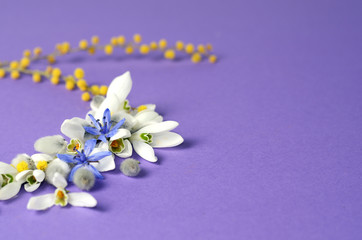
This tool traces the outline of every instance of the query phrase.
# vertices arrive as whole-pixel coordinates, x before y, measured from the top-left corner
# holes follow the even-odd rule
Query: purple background
[[[185,138],[185,143],[177,148],[155,150],[160,160],[156,165],[142,160],[142,175],[136,178],[126,178],[117,170],[105,174],[106,180],[98,185],[92,193],[100,203],[96,209],[54,207],[48,211],[40,213],[25,210],[29,196],[44,194],[54,190],[46,185],[32,195],[22,191],[16,199],[0,203],[0,236],[15,239],[64,239],[69,237],[76,239],[294,239],[362,239],[362,93],[362,28],[361,1],[136,1],[76,1],[0,1],[0,60],[17,60],[25,49],[41,46],[49,53],[57,42],[69,41],[74,45],[81,39],[97,34],[103,43],[113,36],[123,34],[128,37],[140,32],[146,42],[166,38],[171,42],[178,40],[196,43],[212,42],[221,61],[214,66],[205,62],[193,65],[187,58],[173,63],[163,59],[156,54],[144,57],[137,55],[129,57],[120,51],[113,56],[77,54],[59,59],[58,65],[65,73],[71,73],[77,67],[84,67],[89,83],[108,84],[115,77],[130,69],[134,82],[134,87],[129,98],[132,104],[154,103],[167,120],[179,120],[180,126],[175,130]],[[61,86],[54,86],[47,82],[35,85],[29,76],[16,81],[7,78],[0,81],[0,98],[1,120],[0,125],[1,161],[9,162],[18,153],[33,153],[33,143],[37,138],[58,133],[63,119],[86,115],[90,104],[80,101],[80,91],[68,92]],[[44,68],[45,63],[33,66]]]

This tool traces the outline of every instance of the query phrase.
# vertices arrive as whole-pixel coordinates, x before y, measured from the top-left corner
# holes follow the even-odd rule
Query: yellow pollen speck
[[[99,44],[99,37],[97,36],[93,36],[91,40],[92,44],[95,45]]]
[[[84,78],[85,72],[84,74],[84,70],[81,68],[77,68],[76,70],[75,68],[74,75],[77,79],[81,79]]]
[[[81,50],[85,50],[88,46],[88,44],[87,40],[81,40],[79,43],[79,47]]]
[[[117,39],[118,44],[120,45],[124,45],[126,41],[125,37],[123,36],[119,36]]]
[[[17,171],[20,172],[25,171],[23,170],[28,170],[29,168],[28,163],[24,161],[22,161],[18,163],[16,167]]]
[[[167,40],[163,39],[162,38],[159,42],[159,46],[161,49],[165,49],[167,46]]]
[[[137,110],[139,112],[140,112],[147,109],[147,106],[143,105],[142,105],[138,107]]]
[[[43,160],[41,161],[39,161],[36,166],[38,168],[36,169],[43,170],[43,171],[47,168],[48,164],[47,161]]]
[[[11,78],[15,80],[20,78],[20,72],[15,70],[11,72]]]

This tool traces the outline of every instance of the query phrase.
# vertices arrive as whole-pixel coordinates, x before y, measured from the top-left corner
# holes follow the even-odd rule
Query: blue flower
[[[98,140],[94,139],[90,139],[92,140],[89,140],[85,143],[84,148],[81,152],[77,150],[76,149],[77,153],[76,155],[64,154],[57,154],[57,157],[64,162],[74,164],[74,166],[72,169],[68,178],[69,181],[72,181],[75,173],[79,168],[84,167],[85,167],[93,173],[96,178],[100,179],[104,179],[104,178],[101,174],[94,166],[89,163],[93,162],[97,162],[102,159],[112,154],[111,152],[107,151],[100,152],[90,155],[94,148]]]
[[[97,139],[102,141],[106,143],[107,142],[107,138],[110,138],[116,134],[118,130],[123,124],[125,122],[125,118],[124,118],[120,121],[111,129],[111,114],[109,109],[108,108],[104,111],[103,118],[103,124],[101,124],[99,118],[97,121],[92,114],[87,115],[90,117],[90,118],[95,127],[84,127],[85,131],[93,135],[98,136],[98,138]]]

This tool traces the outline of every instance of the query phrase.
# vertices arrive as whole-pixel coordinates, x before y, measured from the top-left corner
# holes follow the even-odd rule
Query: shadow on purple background
[[[24,49],[42,46],[49,53],[57,42],[68,41],[74,45],[81,39],[97,34],[103,43],[115,35],[141,33],[147,42],[165,37],[171,42],[178,40],[196,43],[211,42],[222,61],[214,65],[204,62],[195,66],[188,60],[169,62],[156,55],[127,57],[120,51],[109,57],[99,54],[95,56],[75,55],[59,59],[58,65],[65,73],[72,73],[76,67],[84,67],[89,83],[109,84],[112,79],[126,71],[131,70],[134,86],[129,98],[132,104],[155,103],[165,119],[180,121],[180,126],[175,130],[187,140],[183,146],[166,150],[156,150],[161,163],[153,164],[141,160],[144,177],[127,178],[117,170],[105,174],[106,180],[92,192],[100,204],[96,209],[64,208],[55,207],[43,213],[27,212],[26,204],[30,196],[44,194],[54,190],[48,185],[31,195],[22,191],[16,199],[0,203],[0,236],[15,239],[215,239],[362,239],[362,177],[362,96],[361,92],[362,70],[361,1],[176,1],[157,1],[153,2],[125,1],[112,2],[68,1],[53,3],[46,1],[0,1],[0,60],[18,59]],[[47,82],[35,85],[28,76],[16,81],[7,78],[0,81],[1,92],[0,105],[2,116],[0,124],[1,160],[9,163],[17,153],[33,153],[33,143],[37,138],[58,133],[62,120],[76,116],[84,117],[90,105],[81,101],[79,91],[69,92],[62,86],[54,86]]]

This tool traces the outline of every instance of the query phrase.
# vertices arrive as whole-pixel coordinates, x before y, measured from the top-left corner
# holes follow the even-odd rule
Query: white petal
[[[97,201],[93,196],[88,193],[83,192],[79,192],[77,193],[69,193],[68,195],[69,197],[68,201],[71,205],[81,207],[94,207],[97,205]]]
[[[165,121],[163,122],[150,125],[147,126],[142,128],[138,131],[136,132],[143,133],[160,133],[173,130],[175,128],[179,125],[178,122],[174,121]]]
[[[97,170],[101,172],[110,171],[116,168],[115,167],[114,155],[113,154],[111,155],[106,157],[98,161],[100,162],[96,163],[98,162],[90,163],[97,168]],[[95,153],[104,151],[104,149],[96,148],[95,148],[90,155],[91,155]]]
[[[129,71],[127,71],[127,72],[117,77],[113,80],[109,86],[107,93],[107,99],[108,97],[108,96],[113,94],[118,98],[119,102],[123,102],[127,97],[130,92],[132,87],[132,83],[131,76]]]
[[[64,189],[67,185],[67,181],[66,181],[65,177],[57,172],[54,175],[52,182],[55,187]]]
[[[55,197],[53,193],[49,194],[30,198],[27,205],[27,209],[32,210],[44,210],[54,205],[55,199]]]
[[[39,152],[46,153],[52,155],[54,155],[58,153],[64,153],[67,145],[67,143],[64,138],[60,135],[55,135],[53,136],[49,136],[43,137],[37,140],[34,145],[34,149]]]
[[[115,95],[109,95],[111,96],[107,96],[107,97],[102,103],[95,113],[94,117],[96,118],[94,119],[102,119],[103,117],[104,111],[108,108],[112,114],[119,111],[121,108],[122,104]]]
[[[15,177],[15,179],[16,181],[21,183],[25,182],[27,177],[32,174],[33,171],[31,170],[26,170],[19,172]]]
[[[65,120],[61,126],[61,132],[66,136],[72,139],[73,138],[79,139],[79,140],[83,141],[84,137],[85,131],[82,124],[80,123],[79,119],[75,118],[74,118],[70,120],[69,119]]]
[[[132,143],[133,147],[137,154],[143,158],[144,159],[151,162],[155,162],[157,161],[157,157],[155,156],[153,148],[149,145],[141,141],[133,140]]]
[[[154,104],[146,104],[144,105],[148,108],[146,109],[149,110],[155,111],[156,107],[156,105]]]
[[[45,173],[41,170],[36,169],[36,170],[33,171],[33,175],[37,181],[37,182],[41,182],[43,181],[45,177]]]
[[[126,120],[122,126],[122,128],[131,129],[137,122],[137,121],[134,116],[133,116],[129,114],[124,111],[120,111],[113,114],[112,113],[111,119],[112,121],[117,122],[118,122],[124,118],[126,119]]]
[[[34,162],[37,163],[40,161],[45,161],[49,162],[53,160],[54,158],[51,156],[47,154],[37,153],[39,154],[33,154],[31,157]]]
[[[131,135],[130,131],[126,129],[120,128],[122,129],[119,129],[115,135],[111,138],[110,139],[111,141],[122,138],[129,138]]]
[[[32,185],[31,185],[27,183],[27,184],[24,185],[24,189],[28,192],[32,192],[38,189],[41,183],[36,183]]]
[[[116,154],[118,157],[124,158],[127,158],[131,156],[132,154],[132,146],[129,140],[124,140],[125,149],[120,153]]]
[[[98,95],[93,97],[91,102],[90,105],[91,109],[94,111],[96,111],[104,100],[105,98],[104,96]]]
[[[13,182],[11,183],[6,185],[2,188],[0,190],[0,200],[7,200],[13,197],[20,191],[21,183],[17,182]]]
[[[0,174],[16,174],[17,172],[16,167],[15,169],[12,165],[1,162],[0,163]]]
[[[146,126],[157,123],[162,122],[163,118],[162,116],[161,116],[157,113],[153,111],[149,111],[145,110],[137,114],[135,117],[137,121],[132,130],[135,131],[136,131]]]
[[[101,151],[109,151],[109,149],[108,142],[104,143],[106,142],[101,141],[97,146],[96,148],[101,149],[103,150]]]
[[[172,147],[177,146],[183,142],[184,140],[179,134],[172,132],[163,132],[165,133],[157,134],[153,135],[152,142],[150,145],[155,148],[159,148]]]

